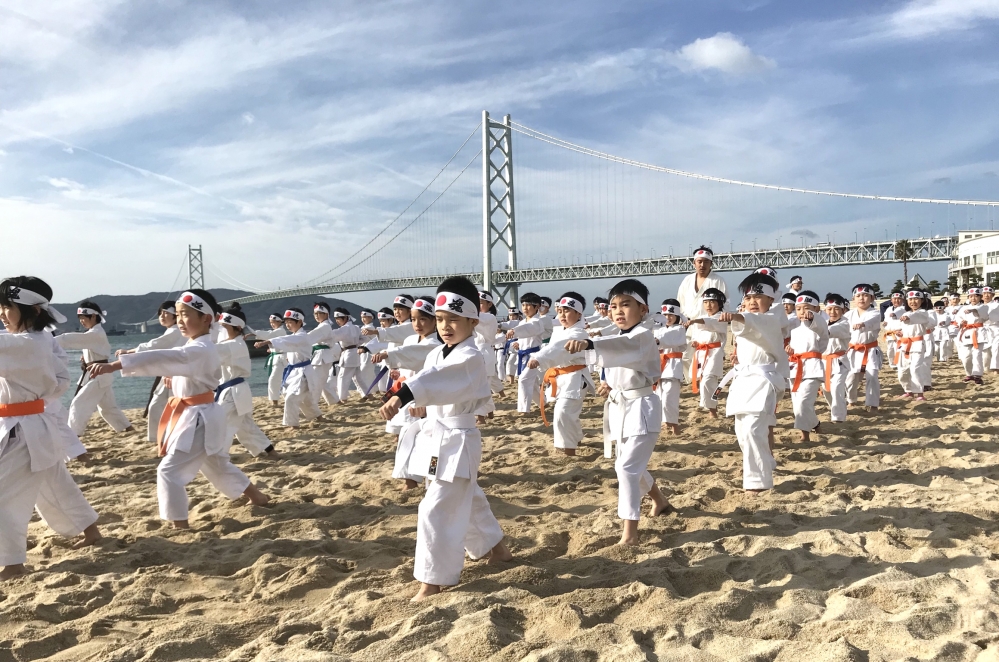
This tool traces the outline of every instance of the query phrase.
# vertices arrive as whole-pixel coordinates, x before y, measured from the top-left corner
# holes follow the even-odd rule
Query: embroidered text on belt
[[[862,370],[867,367],[869,350],[878,347],[878,341],[874,341],[869,343],[850,344],[849,348],[854,351],[859,352],[863,352],[861,367]]]
[[[821,355],[825,363],[825,391],[831,393],[831,378],[833,361],[845,355],[847,351],[835,352]]]
[[[477,428],[476,417],[472,414],[464,414],[446,417],[429,418],[422,428],[425,432],[428,428],[428,424],[433,426],[429,439],[436,440],[441,439],[452,430],[473,429]],[[419,474],[449,482],[453,481],[459,462],[455,461],[448,462],[443,473],[438,474],[440,454],[439,446],[431,450],[431,454],[427,461],[427,467],[416,467],[425,473]]]
[[[661,354],[660,359],[660,374],[665,370],[666,366],[671,359],[682,359],[683,355],[683,352],[670,352]]]
[[[972,336],[973,346],[975,349],[979,349],[978,338],[978,329],[983,327],[983,323],[975,323],[966,325],[962,328],[959,334],[959,340],[963,341],[964,333],[966,330],[971,329],[972,331]]]
[[[545,406],[545,392],[547,384],[551,386],[551,397],[554,401],[557,395],[557,378],[562,375],[571,374],[582,370],[587,366],[583,365],[573,365],[569,366],[552,368],[547,370],[543,377],[540,389],[540,397],[539,401],[542,419],[545,426],[551,426],[546,417]]]
[[[796,393],[803,379],[804,365],[804,361],[808,359],[822,359],[822,354],[819,352],[806,352],[799,354],[793,354],[789,356],[789,362],[796,364],[795,376],[791,391]]]
[[[284,368],[282,379],[282,388],[284,387],[289,377],[293,370],[300,368],[304,368],[312,364],[311,359],[298,363],[294,364],[290,364]]]
[[[627,401],[636,400],[654,393],[653,385],[640,388],[622,390],[612,389],[604,406],[604,458],[611,458],[613,454],[613,440],[610,428],[610,409],[613,405],[621,410],[621,428],[616,431],[619,444],[624,438],[624,415]]]
[[[166,441],[184,410],[190,406],[212,404],[216,401],[214,391],[208,391],[203,393],[188,397],[170,397],[162,414],[158,425],[157,438],[159,457],[165,457],[167,448]]]
[[[245,382],[245,378],[241,377],[236,377],[223,383],[216,387],[214,394],[214,401],[218,402],[221,396],[225,390],[232,387]]]
[[[45,412],[44,400],[38,398],[37,400],[18,403],[0,404],[0,418],[24,416],[41,414]]]
[[[911,337],[903,337],[905,336],[899,338],[893,363],[895,366],[899,365],[903,353],[906,360],[910,360],[911,348],[912,344],[916,342],[923,343],[923,336]]]
[[[531,348],[518,350],[517,375],[520,376],[522,372],[525,360],[529,355],[540,351],[541,347],[540,346]]]
[[[692,393],[699,393],[699,370],[703,365],[700,359],[700,352],[704,352],[703,360],[706,363],[709,351],[722,346],[720,342],[706,343],[695,343],[691,344],[695,351],[691,377]]]

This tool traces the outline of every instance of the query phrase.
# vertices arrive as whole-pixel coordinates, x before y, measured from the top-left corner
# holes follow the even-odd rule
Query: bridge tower
[[[200,245],[196,248],[189,244],[189,288],[195,288],[204,289],[204,280],[202,254],[202,248]]]
[[[500,243],[506,248],[507,258],[506,269],[517,270],[517,266],[511,116],[506,115],[501,123],[491,119],[488,112],[484,110],[482,117],[483,195],[483,290],[493,292],[498,302],[505,302],[508,307],[517,307],[519,298],[517,284],[512,283],[501,286],[493,281],[493,249]]]

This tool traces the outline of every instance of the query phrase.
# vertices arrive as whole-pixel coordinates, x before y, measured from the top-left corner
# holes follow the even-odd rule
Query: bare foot
[[[717,409],[709,409],[708,411],[710,418],[715,419],[719,418],[718,417]]]
[[[866,406],[865,409],[868,412],[877,412],[879,408],[876,406]]]
[[[103,537],[96,523],[94,523],[87,527],[83,532],[83,538],[72,545],[73,549],[78,549],[94,545],[102,539]]]
[[[638,527],[638,520],[624,520],[623,525],[622,536],[619,544],[630,546],[635,546],[639,544]]]
[[[649,517],[656,517],[660,515],[668,513],[675,510],[671,505],[666,497],[662,493],[658,486],[655,484],[648,494],[653,502],[649,512]]]
[[[326,418],[324,415],[321,415],[317,417],[312,421],[326,423],[331,422],[331,419]]]
[[[486,422],[486,416],[482,415],[476,415],[476,421],[477,425],[484,425]]]
[[[758,489],[746,489],[745,492],[747,496],[755,497],[759,496],[764,492],[768,490],[760,488]]]
[[[566,456],[575,456],[576,454],[576,449],[572,448],[563,448],[562,451]]]
[[[172,526],[174,529],[183,530],[190,529],[189,521],[185,519],[186,520],[178,520],[172,521]]]
[[[274,408],[281,408],[281,405],[279,401],[274,400],[272,401],[271,402],[271,406]]]
[[[122,431],[124,432],[122,433],[133,433],[137,430],[131,425],[130,425]]]
[[[681,429],[679,423],[667,423],[667,429],[669,433],[675,436],[679,435]]]
[[[272,449],[265,452],[265,455],[268,459],[277,460],[281,459],[281,455],[276,449]]]
[[[496,565],[502,563],[511,561],[513,559],[513,555],[505,544],[501,541],[490,550],[487,563],[491,565]]]
[[[0,581],[5,581],[20,576],[26,575],[27,571],[23,564],[5,566],[0,572]]]
[[[800,435],[801,433],[800,441],[805,442],[811,441],[810,440],[810,435],[809,431],[801,431]]]
[[[421,583],[421,587],[417,594],[411,599],[411,602],[420,602],[434,595],[441,593],[442,590],[440,586],[425,583]]]
[[[406,479],[402,490],[406,491],[418,488],[419,484],[417,481],[410,479]]]
[[[258,506],[265,506],[270,502],[271,498],[262,492],[254,485],[251,482],[250,485],[244,490],[243,495],[247,497],[251,504]]]

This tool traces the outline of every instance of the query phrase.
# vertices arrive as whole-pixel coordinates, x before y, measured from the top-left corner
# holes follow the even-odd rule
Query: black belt
[[[356,345],[350,345],[348,346],[342,346],[342,349],[351,349],[359,347]]]
[[[92,366],[96,364],[102,363],[106,364],[110,361],[108,359],[98,360],[88,363],[81,357],[80,363],[81,365],[81,376],[78,382],[74,397],[74,399],[81,389],[87,374],[87,370]]]

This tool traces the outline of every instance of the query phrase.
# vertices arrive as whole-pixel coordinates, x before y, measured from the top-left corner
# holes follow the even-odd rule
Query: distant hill
[[[117,325],[136,323],[155,319],[158,306],[164,301],[177,296],[177,293],[154,292],[142,295],[95,295],[88,298],[99,304],[108,314],[106,328],[113,328]],[[313,325],[311,314],[312,306],[316,300],[327,300],[331,307],[345,307],[358,321],[361,307],[351,302],[329,297],[299,296],[263,302],[246,304],[242,307],[246,313],[249,326],[255,329],[265,329],[269,327],[267,320],[270,313],[281,313],[288,308],[297,307],[305,311],[309,320],[309,328]],[[54,304],[57,310],[66,315],[69,321],[60,328],[64,331],[77,330],[78,324],[75,319],[75,312],[79,302]],[[250,292],[219,288],[210,290],[219,301],[252,295]],[[136,327],[123,326],[119,327],[136,333]],[[154,332],[160,327],[152,325],[148,331]]]

